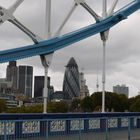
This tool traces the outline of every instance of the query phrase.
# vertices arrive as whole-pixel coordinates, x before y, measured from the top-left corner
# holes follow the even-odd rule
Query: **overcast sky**
[[[107,62],[106,71],[107,74],[106,79],[106,90],[112,91],[112,86],[120,84],[125,84],[129,87],[130,91],[130,96],[136,96],[140,90],[140,10],[133,14],[126,20],[120,23],[111,29],[109,38],[107,42],[107,54],[106,58]],[[102,89],[102,43],[99,35],[95,35],[78,43],[76,43],[66,48],[60,50],[54,53],[52,64],[49,70],[49,76],[51,76],[51,84],[54,86],[55,90],[62,90],[63,76],[64,76],[65,66],[70,58],[70,57],[74,57],[76,61],[79,66],[79,71],[84,68],[85,77],[91,94],[96,90],[96,84],[97,72],[99,76],[99,80],[100,90]],[[16,18],[31,30],[39,35],[44,38],[45,36],[45,0],[25,0],[22,4],[16,11],[14,14]],[[0,50],[19,47],[33,43],[25,34],[16,27],[8,22],[6,22],[0,26]],[[70,32],[96,22],[94,20],[80,5],[75,11],[69,20],[62,32],[62,34]],[[52,34],[55,33],[72,4],[74,0],[52,0]],[[18,65],[30,65],[34,66],[34,75],[43,75],[44,72],[39,56],[34,57],[18,61]],[[101,15],[102,0],[86,0],[87,3],[96,11]],[[0,5],[7,8],[13,4],[16,0],[0,0]],[[0,77],[5,77],[5,72],[7,63],[3,64],[0,64]],[[118,9],[132,1],[133,0],[120,0],[116,9]],[[108,0],[108,9],[110,6],[113,0]]]

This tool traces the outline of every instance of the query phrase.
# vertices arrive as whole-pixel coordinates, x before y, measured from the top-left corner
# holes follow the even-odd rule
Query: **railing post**
[[[48,140],[49,127],[48,125],[49,125],[48,119],[46,122],[46,140]]]
[[[106,133],[105,138],[106,136],[105,140],[108,140],[108,118],[104,119],[106,120],[106,126],[105,130],[106,128]]]
[[[4,121],[4,140],[7,140],[6,127],[6,123],[8,122]]]
[[[79,140],[81,140],[81,124],[82,120],[80,118],[79,120]]]
[[[128,140],[131,140],[131,118],[129,116],[128,121]]]

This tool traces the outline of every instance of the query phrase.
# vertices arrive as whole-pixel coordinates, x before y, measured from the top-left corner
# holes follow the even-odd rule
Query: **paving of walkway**
[[[118,131],[109,131],[107,137],[105,132],[97,132],[83,133],[80,135],[76,134],[66,135],[67,136],[63,135],[49,136],[48,139],[45,137],[41,137],[35,136],[31,138],[27,137],[29,138],[19,138],[21,139],[17,138],[19,139],[14,138],[14,139],[15,140],[128,140],[128,131],[126,130],[122,130]],[[133,129],[135,130],[131,130],[131,135],[130,133],[131,139],[129,140],[140,140],[140,129]],[[13,140],[13,139],[8,139],[8,138],[5,140]],[[0,140],[2,140],[1,138]]]

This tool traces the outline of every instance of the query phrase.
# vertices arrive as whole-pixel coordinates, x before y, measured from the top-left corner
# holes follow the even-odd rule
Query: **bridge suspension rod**
[[[37,55],[49,54],[59,49],[63,48],[72,44],[79,41],[96,34],[99,33],[104,32],[108,30],[115,25],[121,21],[125,19],[130,15],[136,11],[140,9],[140,0],[134,0],[134,1],[130,3],[123,8],[116,12],[110,16],[102,20],[98,23],[94,24],[91,25],[71,33],[58,37],[53,38],[46,41],[42,41],[37,44],[27,46],[19,48],[2,51],[0,51],[0,63],[11,61],[12,61],[25,58],[30,57]]]

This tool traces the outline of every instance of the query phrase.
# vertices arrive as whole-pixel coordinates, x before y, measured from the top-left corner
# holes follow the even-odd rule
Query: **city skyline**
[[[6,83],[10,85],[12,90],[17,90],[17,93],[18,91],[20,95],[20,91],[23,95],[27,95],[27,97],[31,97],[35,98],[38,97],[42,97],[43,95],[44,80],[44,76],[38,76],[40,75],[33,76],[33,66],[17,65],[17,62],[15,61],[10,61],[8,65],[7,66],[6,73],[6,77],[4,78],[0,78],[1,82]],[[63,77],[62,90],[60,91],[55,90],[51,84],[51,77],[48,77],[48,99],[50,99],[51,95],[51,93],[60,92],[66,93],[66,95],[62,95],[66,98],[64,99],[72,99],[76,97],[80,97],[81,99],[94,93],[89,93],[88,86],[87,84],[86,86],[86,78],[85,80],[83,69],[82,69],[81,73],[78,69],[78,65],[73,57],[72,56],[65,67],[65,72],[63,75]],[[111,92],[123,94],[126,94],[127,97],[129,97],[129,87],[125,87],[127,86],[123,83],[120,87],[120,85],[113,85],[113,90],[108,92]],[[28,89],[28,93],[25,93],[27,89]],[[28,81],[26,82],[25,83],[25,78]],[[70,91],[70,89],[72,89],[71,93],[69,93]],[[94,91],[97,92],[101,92],[99,91]],[[78,92],[75,91],[77,90]]]
[[[139,72],[140,68],[139,63],[139,41],[138,39],[140,35],[139,28],[140,23],[139,16],[140,12],[139,11],[129,17],[129,19],[117,25],[117,27],[112,28],[111,33],[110,31],[111,36],[107,44],[107,79],[106,90],[111,90],[113,85],[126,83],[126,85],[130,87],[130,96],[136,95],[140,89],[140,81]],[[80,68],[84,67],[85,69],[84,71],[90,91],[92,94],[96,89],[97,64],[98,61],[99,75],[99,79],[100,89],[101,91],[101,78],[102,64],[101,60],[102,54],[102,44],[100,40],[99,35],[97,35],[86,40],[59,51],[55,53],[52,64],[49,70],[49,74],[52,78],[52,83],[56,90],[60,90],[62,86],[63,76],[64,70],[63,66],[72,55],[76,59],[78,63]],[[32,0],[24,2],[23,3],[15,14],[26,25],[34,31],[39,32],[40,36],[44,34],[43,31],[44,26],[42,21],[44,21],[43,13],[43,9],[44,3],[37,1],[36,3]],[[2,25],[0,29],[1,33],[0,38],[1,36],[0,44],[1,42],[1,49],[12,48],[16,47],[23,46],[23,44],[32,44],[28,37],[27,37],[9,23],[5,23],[7,24]],[[93,19],[81,8],[80,8],[75,11],[68,24],[64,29],[63,33],[68,32],[89,24],[93,23]],[[60,7],[65,7],[72,4],[70,0],[67,1],[67,3],[61,0],[60,3],[56,2],[54,7],[55,11],[53,14],[53,33],[57,29],[56,25],[60,23],[65,12],[61,13]],[[21,60],[17,63],[28,65],[32,64],[35,68],[35,75],[43,75],[44,73],[43,67],[41,66],[40,57],[33,57],[25,60]],[[95,7],[100,7],[99,2],[93,3],[96,1],[87,0],[90,5],[98,11],[100,10]],[[7,0],[8,1],[1,0],[1,5],[6,7],[15,1]],[[7,64],[1,64],[1,68],[0,72],[2,78],[5,70]],[[119,7],[131,1],[132,0],[123,0],[119,2],[118,8]],[[36,10],[37,8],[39,12],[36,14],[34,14],[34,10]],[[57,18],[56,20],[56,15],[60,17],[59,22]],[[32,8],[27,7],[32,4]],[[26,7],[27,11],[22,9]],[[98,56],[99,60],[96,60]],[[38,26],[37,28],[36,23]],[[25,11],[25,13],[22,12]]]

